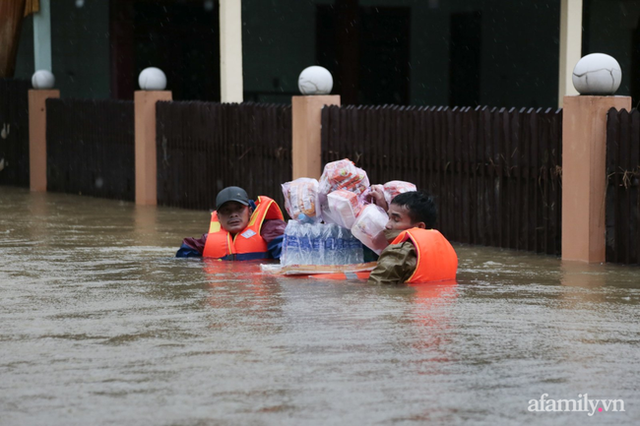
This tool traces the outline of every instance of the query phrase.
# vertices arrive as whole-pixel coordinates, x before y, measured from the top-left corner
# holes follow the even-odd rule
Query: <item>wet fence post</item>
[[[309,95],[305,96],[292,96],[292,179],[306,177],[319,179],[322,173],[321,124],[322,108],[326,105],[341,105],[341,99],[339,95]]]
[[[606,170],[606,131],[607,113],[610,108],[631,110],[631,96],[588,96],[564,96],[563,111],[562,206],[562,259],[596,263],[606,262],[605,198],[607,181]]]
[[[157,205],[157,170],[156,147],[156,102],[161,101],[172,101],[172,91],[154,90],[140,90],[135,92],[134,97],[135,130],[135,200],[137,205]]]
[[[47,144],[46,137],[46,100],[49,98],[60,98],[60,91],[55,89],[45,90],[30,89],[28,93],[29,115],[29,168],[30,190],[36,192],[47,192],[47,155],[46,148]]]

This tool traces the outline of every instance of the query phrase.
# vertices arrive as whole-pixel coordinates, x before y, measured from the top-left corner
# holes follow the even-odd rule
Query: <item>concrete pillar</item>
[[[586,288],[601,288],[607,284],[607,265],[601,264],[591,264],[575,261],[569,261],[563,260],[561,263],[561,284],[565,286],[575,287],[583,289]],[[562,297],[568,296],[565,300],[566,303],[572,306],[586,302],[603,302],[603,292],[580,292],[579,294],[563,292]]]
[[[50,0],[39,0],[39,11],[33,15],[34,47],[34,60],[35,70],[45,70],[52,71],[51,27]]]
[[[60,98],[60,90],[29,90],[28,94],[29,108],[29,155],[30,187],[31,191],[43,192],[47,192],[47,162],[46,139],[46,99],[51,98]]]
[[[563,100],[565,96],[578,94],[573,85],[572,80],[573,69],[582,56],[582,16],[583,0],[561,0],[560,39],[559,66],[559,84],[558,105],[561,109],[563,105]]]
[[[564,100],[563,117],[562,188],[562,260],[576,260],[591,263],[605,262],[605,231],[606,157],[606,113],[611,108],[631,110],[631,97],[623,96],[566,96]]]
[[[242,33],[241,0],[219,0],[220,49],[221,102],[226,103],[239,103],[243,102],[243,78],[242,45]]]
[[[339,95],[316,95],[312,96],[292,96],[292,169],[293,179],[304,177],[319,179],[322,172],[321,149],[321,111],[324,105],[341,105],[341,99]]]
[[[172,100],[172,92],[168,91],[136,91],[134,95],[135,127],[135,196],[136,204],[143,205],[157,205],[157,174],[156,139],[156,101],[168,101]]]

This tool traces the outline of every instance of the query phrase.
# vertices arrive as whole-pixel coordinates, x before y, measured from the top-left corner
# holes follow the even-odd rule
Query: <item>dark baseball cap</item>
[[[242,204],[248,207],[249,203],[249,199],[247,194],[245,190],[239,187],[232,186],[222,189],[218,194],[216,198],[216,210],[219,210],[222,205],[230,201],[234,201]]]

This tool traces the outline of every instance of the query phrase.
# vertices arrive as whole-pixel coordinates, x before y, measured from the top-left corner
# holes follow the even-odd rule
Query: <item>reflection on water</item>
[[[362,283],[273,277],[262,274],[258,264],[173,258],[183,236],[200,236],[209,225],[209,212],[135,206],[130,203],[58,194],[41,194],[0,186],[0,425],[163,424],[167,425],[240,424],[523,424],[635,424],[638,418],[639,268],[610,265],[589,265],[561,262],[556,258],[489,248],[456,246],[460,259],[459,283],[424,286],[379,287]],[[545,393],[556,399],[576,399],[587,392],[590,398],[624,399],[626,412],[576,413],[527,412],[528,401]]]

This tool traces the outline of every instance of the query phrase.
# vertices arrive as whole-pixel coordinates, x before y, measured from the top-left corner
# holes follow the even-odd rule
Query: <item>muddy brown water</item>
[[[639,424],[640,332],[638,310],[640,303],[640,268],[560,262],[558,258],[499,249],[456,245],[460,263],[457,285],[407,286],[373,286],[362,283],[276,277],[264,274],[256,263],[207,262],[172,257],[184,236],[200,236],[208,227],[208,212],[136,206],[132,203],[63,194],[41,194],[18,188],[0,186],[0,425],[237,425],[546,424]],[[540,400],[544,393],[550,399],[623,400],[625,411],[530,412],[531,400]]]

